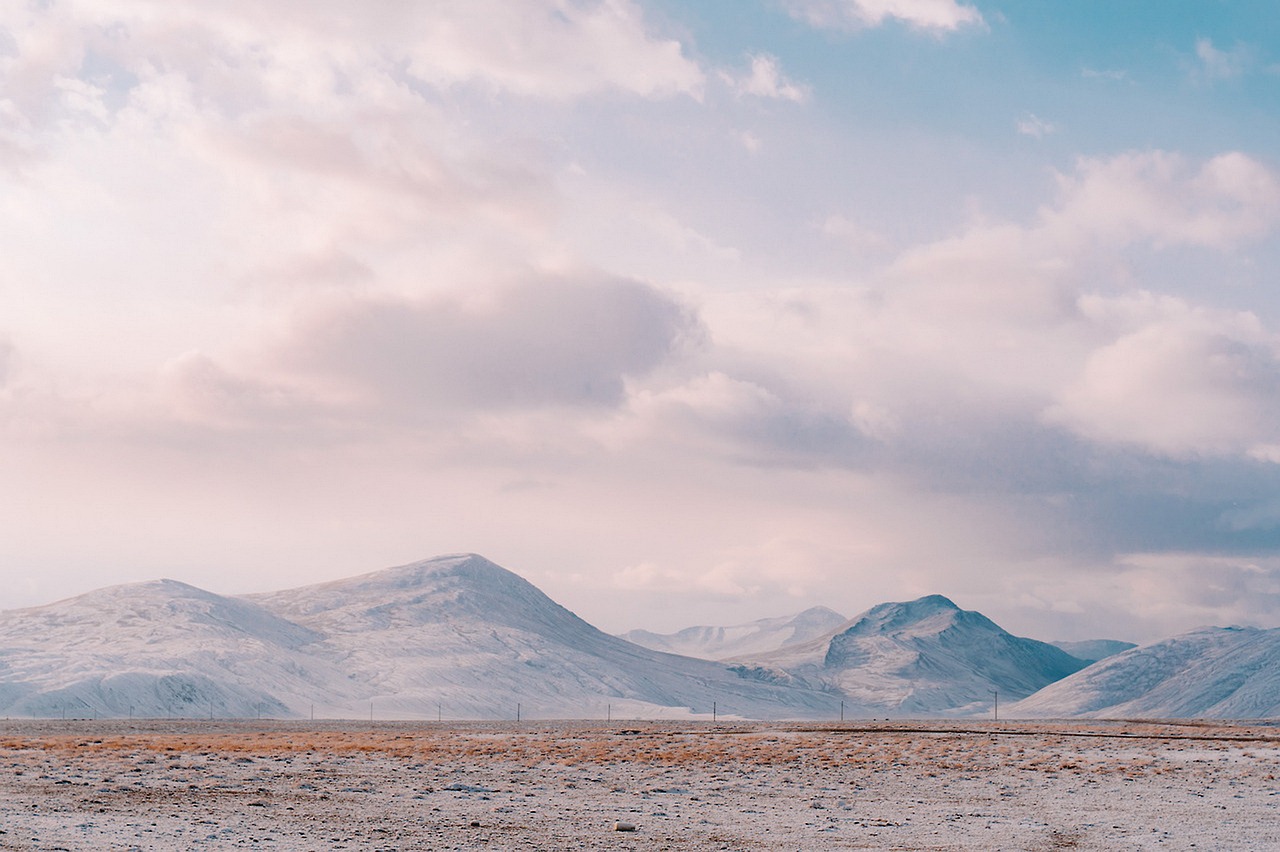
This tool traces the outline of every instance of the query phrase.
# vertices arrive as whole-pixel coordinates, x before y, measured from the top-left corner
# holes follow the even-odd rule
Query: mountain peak
[[[943,595],[929,595],[911,601],[884,603],[869,609],[822,639],[745,661],[766,670],[784,670],[803,682],[837,688],[868,712],[965,714],[989,708],[993,688],[1003,695],[1022,697],[1081,668],[1085,663],[1046,643],[1015,637],[978,612],[964,610]]]
[[[971,615],[986,622],[985,618],[976,613],[969,614],[959,608],[954,602],[942,595],[933,594],[912,601],[883,603],[873,607],[857,618],[843,633],[851,635],[862,635],[894,632],[913,627],[933,627],[937,630],[944,629],[960,617]]]
[[[499,573],[515,575],[476,553],[458,553],[432,557],[393,567],[387,568],[339,581],[347,582],[382,579],[412,582],[421,582],[430,577],[453,575],[473,575],[477,573]]]

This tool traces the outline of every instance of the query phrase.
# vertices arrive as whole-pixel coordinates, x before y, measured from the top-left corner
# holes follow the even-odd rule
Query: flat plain
[[[1263,723],[1167,722],[915,722],[779,723],[565,722],[481,723],[143,720],[15,720],[0,722],[0,850],[272,849],[285,850],[590,849],[643,850],[992,849],[1280,849],[1280,730]]]

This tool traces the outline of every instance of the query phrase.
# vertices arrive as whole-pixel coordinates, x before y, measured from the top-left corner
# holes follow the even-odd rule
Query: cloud
[[[1177,457],[1201,455],[1266,455],[1269,447],[1280,446],[1280,338],[1266,333],[1251,314],[1227,314],[1192,308],[1178,299],[1142,297],[1121,300],[1120,306],[1099,297],[1083,301],[1086,314],[1105,321],[1106,315],[1118,309],[1147,315],[1132,328],[1090,354],[1079,374],[1045,415],[1093,441],[1131,444],[1145,451]]]
[[[277,95],[290,90],[312,105],[332,87],[361,82],[363,68],[393,78],[400,67],[408,80],[438,88],[470,84],[522,96],[562,100],[612,90],[648,97],[700,94],[703,72],[688,58],[677,40],[652,34],[639,6],[629,0],[570,2],[566,0],[474,0],[418,7],[389,0],[374,0],[357,8],[332,2],[264,7],[247,2],[197,2],[185,4],[101,4],[39,9],[10,27],[19,33],[14,71],[24,94],[31,94],[51,72],[75,73],[96,56],[95,67],[145,71],[148,65],[170,68],[200,83],[201,90],[225,103],[249,104],[254,91],[243,86],[253,76]]]
[[[972,605],[996,619],[1013,632],[1044,639],[1093,638],[1107,637],[1142,643],[1158,640],[1205,625],[1252,625],[1274,628],[1276,607],[1280,602],[1280,560],[1272,556],[1216,554],[1175,550],[1167,551],[1132,551],[1093,564],[1067,564],[1054,557],[1025,567],[995,582],[985,577],[971,593]],[[1004,618],[1001,609],[1012,609]]]
[[[736,138],[745,150],[752,154],[757,154],[763,148],[763,143],[759,136],[750,131],[742,131],[735,134]]]
[[[1213,157],[1197,168],[1181,155],[1160,151],[1130,152],[1105,159],[1081,158],[1073,175],[1059,175],[1059,203],[1042,214],[1045,229],[1063,238],[1101,239],[1122,244],[1147,239],[1158,246],[1185,244],[1224,249],[1262,236],[1274,229],[1280,220],[1280,180],[1267,166],[1243,153],[1232,152]]]
[[[1128,70],[1118,69],[1108,69],[1102,70],[1089,67],[1086,67],[1081,70],[1081,76],[1087,79],[1092,79],[1105,80],[1115,82],[1122,82],[1131,80]]]
[[[632,420],[624,426],[630,440],[672,446],[746,464],[769,466],[852,466],[866,459],[867,435],[847,412],[826,410],[824,401],[805,397],[785,380],[752,379],[713,370],[677,384],[656,389],[640,388],[632,395],[627,413]]]
[[[802,600],[818,591],[825,579],[815,565],[829,564],[849,557],[850,553],[828,544],[812,542],[783,532],[748,546],[729,546],[718,552],[711,564],[678,568],[651,562],[633,564],[613,572],[610,579],[613,586],[634,593],[668,599],[677,595],[685,600],[686,608],[690,598],[704,608],[718,601],[767,600]]]
[[[874,229],[850,218],[837,214],[831,214],[822,222],[821,229],[823,235],[856,251],[879,251],[888,247],[889,241],[885,236]]]
[[[323,392],[379,408],[411,412],[458,409],[505,410],[550,406],[587,407],[616,406],[624,400],[626,379],[653,371],[682,346],[697,342],[699,323],[689,310],[645,283],[615,278],[560,277],[537,280],[494,292],[424,299],[370,297],[341,302],[307,315],[294,329],[276,357],[286,373],[315,385]]]
[[[132,3],[20,4],[0,11],[0,31],[8,35],[0,49],[0,166],[28,168],[67,139],[88,130],[109,128],[122,121],[149,123],[153,137],[177,127],[198,133],[229,128],[240,121],[281,130],[283,116],[310,122],[296,129],[320,132],[309,141],[313,151],[332,140],[331,123],[345,113],[360,113],[365,130],[418,111],[432,100],[469,94],[564,102],[589,97],[620,95],[650,99],[702,96],[706,75],[677,39],[655,33],[633,0],[479,0],[417,5],[381,0],[350,7],[331,2],[262,6],[239,0],[220,4],[198,0],[183,4]]]
[[[1016,121],[1016,129],[1019,134],[1037,139],[1041,139],[1056,132],[1058,128],[1053,124],[1031,113],[1027,113]]]
[[[1254,60],[1253,51],[1244,45],[1238,45],[1229,51],[1222,51],[1215,47],[1209,38],[1198,38],[1195,47],[1196,56],[1200,63],[1196,73],[1198,78],[1209,82],[1222,81],[1242,76]]]
[[[816,27],[851,30],[880,26],[890,20],[900,21],[913,28],[938,33],[953,31],[965,26],[984,24],[983,18],[977,8],[952,0],[784,0],[784,4],[792,15]]]
[[[1124,603],[1137,617],[1174,629],[1185,629],[1192,625],[1274,625],[1277,608],[1280,604],[1280,562],[1273,558],[1258,559],[1191,553],[1136,553],[1122,557],[1117,585],[1125,591]]]
[[[17,360],[17,350],[11,342],[0,336],[0,390],[4,389],[9,383],[16,371]]]
[[[207,433],[228,432],[245,434],[279,432],[301,433],[313,430],[313,439],[319,437],[320,427],[329,412],[301,389],[288,382],[265,377],[240,374],[203,352],[188,352],[164,365],[161,371],[161,389],[167,409],[164,417],[170,420],[166,427],[193,427]]]
[[[1024,415],[1040,405],[1044,424],[1096,444],[1180,459],[1204,455],[1267,458],[1280,438],[1276,431],[1280,341],[1251,313],[1205,310],[1182,299],[1153,295],[1124,272],[1136,249],[1155,257],[1177,247],[1224,253],[1266,236],[1280,224],[1280,182],[1271,170],[1243,153],[1226,153],[1198,164],[1174,153],[1147,151],[1079,161],[1074,172],[1057,176],[1057,197],[1026,224],[983,222],[960,236],[906,251],[893,265],[894,289],[881,311],[904,331],[894,349],[912,354],[926,374],[953,375],[952,386],[1011,401]]]
[[[1280,225],[1280,179],[1261,162],[1234,151],[1198,164],[1165,151],[1137,151],[1101,159],[1080,159],[1071,173],[1056,174],[1056,197],[1025,224],[981,220],[963,234],[908,249],[891,266],[890,273],[899,291],[892,303],[910,305],[914,317],[936,315],[953,328],[946,335],[954,340],[967,326],[988,335],[998,328],[1013,342],[1029,331],[1037,335],[1078,318],[1076,300],[1085,284],[1083,273],[1100,269],[1114,276],[1122,253],[1134,249],[1156,253],[1183,246],[1225,253],[1267,236]],[[985,352],[994,340],[973,339],[969,353]],[[974,325],[956,324],[962,314]]]
[[[782,74],[779,61],[776,57],[765,54],[751,56],[751,66],[748,74],[739,78],[735,78],[725,72],[722,76],[739,96],[746,95],[769,99],[785,100],[800,103],[809,99],[811,92],[807,85],[797,84],[789,80]]]
[[[705,77],[696,64],[685,57],[679,41],[652,37],[648,32],[639,6],[628,0],[582,3],[547,0],[532,3],[500,0],[448,4],[445,15],[435,8],[415,14],[421,29],[406,34],[413,38],[409,73],[436,86],[474,80],[519,94],[546,97],[578,97],[610,87],[645,97],[662,97],[679,94],[700,97]]]

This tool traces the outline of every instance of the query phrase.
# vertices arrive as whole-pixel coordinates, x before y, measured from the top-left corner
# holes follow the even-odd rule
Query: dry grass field
[[[443,849],[794,850],[827,849],[1280,849],[1280,731],[1263,725],[1123,723],[860,723],[817,725],[782,723],[419,723],[27,720],[0,722],[0,849],[45,850],[266,849],[431,850]]]

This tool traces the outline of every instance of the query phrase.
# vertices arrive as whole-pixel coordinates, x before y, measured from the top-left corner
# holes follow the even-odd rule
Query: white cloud
[[[16,372],[17,356],[17,350],[11,342],[3,337],[0,337],[0,390],[4,390],[11,380]]]
[[[1265,165],[1243,153],[1234,152],[1216,156],[1197,168],[1181,156],[1159,150],[1124,154],[1105,159],[1084,158],[1078,162],[1076,174],[1059,176],[1060,201],[1054,209],[1043,212],[1044,227],[1061,235],[1123,243],[1148,240],[1158,245],[1188,244],[1224,249],[1267,234],[1280,222],[1280,179]]]
[[[1253,61],[1253,52],[1245,45],[1238,45],[1230,51],[1223,51],[1215,47],[1209,38],[1201,38],[1196,40],[1195,51],[1200,64],[1196,72],[1200,78],[1211,82],[1231,79],[1241,76]]]
[[[844,29],[856,29],[879,26],[891,20],[896,20],[918,29],[935,32],[953,31],[967,25],[982,25],[984,21],[979,11],[972,6],[952,0],[785,0],[786,6],[793,15],[817,27]]]
[[[1042,639],[1113,638],[1141,643],[1159,640],[1205,625],[1237,625],[1276,626],[1276,608],[1280,601],[1280,560],[1270,556],[1219,555],[1175,550],[1167,552],[1123,552],[1101,564],[1068,565],[1054,559],[1038,565],[1027,565],[990,589],[982,588],[974,605],[1012,631]],[[1018,607],[1007,619],[995,614],[1018,598]]]
[[[1232,152],[1213,157],[1198,166],[1181,155],[1157,150],[1125,153],[1106,158],[1080,158],[1073,173],[1057,174],[1057,199],[1040,209],[1035,219],[1027,225],[983,222],[963,235],[910,250],[896,263],[896,270],[918,277],[953,269],[973,269],[976,275],[998,267],[1033,281],[1059,273],[1062,267],[1099,252],[1139,244],[1158,249],[1186,245],[1226,251],[1271,233],[1280,223],[1280,178],[1264,164],[1244,153]]]
[[[964,235],[907,252],[894,264],[895,289],[884,310],[905,330],[894,348],[914,352],[930,371],[953,374],[989,394],[1004,390],[1041,403],[1047,422],[1091,442],[1174,458],[1225,457],[1265,458],[1280,441],[1280,343],[1251,313],[1204,310],[1181,299],[1144,294],[1123,277],[1123,255],[1137,247],[1156,254],[1174,245],[1226,252],[1273,232],[1280,223],[1280,181],[1269,168],[1241,153],[1227,153],[1197,164],[1173,153],[1149,151],[1079,161],[1073,174],[1058,175],[1058,196],[1027,224],[982,223]]]
[[[1176,457],[1203,455],[1249,455],[1266,445],[1280,442],[1280,340],[1264,333],[1255,317],[1247,314],[1222,314],[1192,308],[1179,300],[1143,300],[1150,313],[1143,322],[1090,354],[1078,378],[1066,388],[1047,415],[1093,441],[1136,445],[1146,451]],[[1085,303],[1085,311],[1101,316],[1110,311],[1105,299]],[[1136,300],[1125,299],[1131,309]]]
[[[748,546],[728,546],[717,551],[709,565],[679,568],[652,563],[642,563],[625,567],[613,573],[611,580],[616,587],[635,592],[700,599],[704,606],[716,600],[741,601],[746,599],[779,600],[802,600],[807,596],[817,594],[825,579],[824,572],[816,567],[850,557],[850,552],[828,543],[820,544],[782,532]]]
[[[329,0],[305,5],[195,2],[174,4],[135,0],[9,5],[0,14],[0,31],[11,34],[11,49],[0,52],[0,157],[12,166],[53,149],[61,137],[114,123],[126,108],[166,129],[203,130],[201,123],[261,122],[276,112],[321,123],[366,107],[364,127],[375,126],[374,118],[422,110],[424,99],[470,89],[479,93],[557,101],[614,93],[646,98],[701,97],[706,75],[676,39],[654,33],[633,0],[476,0],[417,5],[381,0],[351,6]]]
[[[413,46],[410,73],[433,84],[444,85],[476,79],[520,94],[560,97],[577,97],[609,86],[647,97],[682,94],[700,97],[705,77],[697,65],[685,57],[679,41],[649,36],[639,7],[629,0],[610,0],[594,3],[574,3],[561,0],[533,3],[502,0],[448,4],[448,13],[442,16],[435,8],[423,12],[424,31]]]
[[[1119,69],[1107,69],[1103,70],[1086,67],[1081,70],[1081,76],[1087,79],[1091,79],[1106,80],[1116,82],[1128,81],[1130,78],[1128,70]]]
[[[726,73],[723,76],[732,86],[737,94],[770,99],[786,100],[799,103],[808,100],[811,94],[809,86],[792,82],[782,74],[779,61],[776,57],[764,54],[751,56],[751,65],[749,73],[737,79]]]
[[[333,1],[300,6],[197,2],[177,6],[162,3],[104,4],[87,14],[102,31],[121,30],[130,38],[142,38],[174,60],[176,49],[192,50],[192,34],[212,52],[203,61],[249,60],[246,49],[256,52],[255,69],[270,83],[298,92],[310,88],[322,97],[352,69],[371,66],[388,75],[401,64],[410,79],[436,87],[476,84],[520,95],[544,98],[571,98],[612,89],[647,97],[700,94],[704,75],[675,39],[652,35],[639,6],[630,0],[571,2],[567,0],[471,0],[418,7],[389,0],[378,0],[355,7]],[[169,34],[180,28],[187,34],[181,46]],[[201,56],[191,56],[178,66],[191,70]],[[317,64],[336,72],[313,77]],[[216,67],[209,71],[215,81],[220,72]]]
[[[1276,609],[1280,602],[1280,564],[1273,558],[1255,558],[1186,553],[1137,553],[1123,556],[1116,588],[1123,595],[1122,604],[1138,616],[1167,631],[1187,629],[1205,624],[1274,626]]]
[[[573,571],[644,592],[648,617],[692,617],[705,601],[753,601],[762,616],[799,594],[856,604],[971,586],[1007,566],[1024,579],[1044,553],[1083,545],[1101,552],[1141,537],[1167,543],[1148,516],[1188,493],[1143,479],[1144,464],[1195,478],[1203,462],[1262,477],[1280,457],[1274,336],[1268,314],[1211,310],[1156,295],[1172,263],[1227,254],[1239,269],[1280,221],[1278,178],[1260,159],[1236,152],[1204,161],[1156,150],[1082,159],[1060,176],[1041,209],[1015,221],[984,221],[876,267],[907,233],[932,228],[911,188],[928,187],[931,209],[970,174],[900,168],[918,149],[889,152],[878,119],[789,107],[812,96],[786,60],[744,49],[797,47],[788,39],[732,48],[742,65],[711,79],[720,96],[699,102],[707,76],[692,52],[634,0],[537,0],[272,4],[243,1],[71,0],[3,6],[0,57],[0,251],[14,296],[7,301],[0,355],[0,428],[10,444],[0,475],[32,494],[6,526],[5,564],[131,564],[139,572],[169,571],[175,554],[198,552],[216,582],[268,582],[262,564],[317,561],[330,576],[450,549],[479,549],[523,571]],[[797,0],[788,8],[820,27],[906,26],[935,35],[983,25],[976,3]],[[1103,502],[1121,491],[1138,506],[1118,519],[1079,521],[1074,500]],[[1259,529],[1276,510],[1245,499],[1222,529]],[[84,510],[75,540],[60,534],[64,511]],[[1218,303],[1256,298],[1243,288],[1211,294]],[[1048,123],[1028,113],[1022,132],[1050,133]],[[998,190],[992,194],[1015,206],[1038,200]]]
[[[1019,134],[1031,137],[1036,139],[1040,139],[1057,132],[1058,128],[1053,124],[1031,113],[1028,113],[1018,119],[1015,125],[1016,129]]]
[[[833,240],[856,251],[879,251],[888,247],[890,241],[875,229],[855,220],[839,214],[831,214],[823,222],[821,228],[822,233]]]

